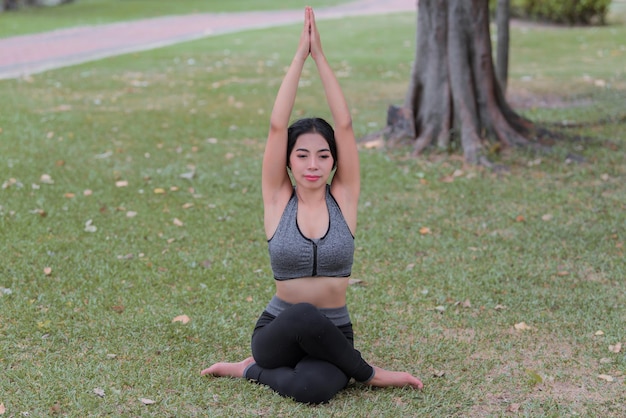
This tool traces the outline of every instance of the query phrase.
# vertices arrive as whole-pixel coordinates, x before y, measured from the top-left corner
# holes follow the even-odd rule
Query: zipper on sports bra
[[[318,276],[317,275],[317,244],[314,242],[312,242],[313,246],[313,268],[312,277]]]

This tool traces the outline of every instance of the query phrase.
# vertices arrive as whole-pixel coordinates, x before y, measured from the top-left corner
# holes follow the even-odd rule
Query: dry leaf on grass
[[[521,322],[514,325],[514,328],[519,331],[524,331],[533,329],[532,327],[528,325],[524,322]]]
[[[0,403],[0,415],[4,414],[6,411],[6,409],[3,403]]]
[[[116,305],[111,307],[112,310],[117,313],[123,313],[125,309],[126,308],[122,305]]]
[[[54,182],[50,175],[48,174],[42,174],[40,177],[40,182],[44,184],[54,184]]]
[[[94,224],[93,226],[93,222],[90,218],[85,224],[85,229],[84,227],[85,232],[89,232],[92,233],[97,231],[97,228]]]
[[[128,181],[124,180],[119,180],[121,181],[116,181],[115,185],[119,188],[123,187],[127,187],[128,185]]]
[[[174,218],[173,220],[173,224],[179,227],[181,227],[185,224],[182,221],[177,218]]]
[[[408,403],[401,398],[399,397],[394,397],[393,401],[396,406],[399,407],[405,407],[407,404]]]
[[[179,177],[184,179],[191,180],[195,177],[195,169],[192,169],[191,171],[184,173],[180,174]]]
[[[45,210],[39,208],[35,209],[28,212],[34,214],[41,216],[41,217],[45,217],[47,216],[47,212]]]
[[[432,233],[430,229],[431,228],[426,227],[422,227],[419,229],[419,233],[422,235],[427,235]]]
[[[519,412],[521,405],[517,403],[512,403],[507,407],[506,412],[517,413]]]
[[[54,415],[59,414],[62,412],[61,406],[60,405],[58,401],[57,400],[50,408],[50,413]]]
[[[172,323],[179,322],[183,323],[181,324],[186,324],[190,322],[190,318],[186,315],[180,315],[173,318]]]
[[[13,186],[16,186],[17,188],[21,188],[24,186],[21,182],[14,178],[10,178],[9,180],[5,181],[2,185],[2,189],[7,189]],[[32,185],[33,189],[38,189],[39,187],[40,186],[34,184]]]
[[[609,351],[613,352],[614,353],[618,353],[620,352],[622,347],[621,342],[619,342],[614,345],[609,345]]]
[[[612,376],[604,374],[601,374],[597,376],[599,379],[604,380],[608,382],[613,382],[614,380],[614,378]]]
[[[459,301],[455,302],[455,306],[460,306],[464,308],[471,308],[471,301],[468,299],[464,300],[466,301]]]
[[[97,388],[93,389],[94,394],[95,394],[100,397],[104,397],[105,395],[105,393],[103,389],[101,388]]]
[[[113,154],[114,153],[110,150],[100,154],[97,154],[93,157],[96,159],[105,159],[111,157]]]
[[[146,398],[140,398],[139,400],[145,405],[151,405],[156,403],[156,401]]]
[[[46,276],[49,276],[52,272],[52,271],[51,267],[45,267],[43,270],[43,271]]]

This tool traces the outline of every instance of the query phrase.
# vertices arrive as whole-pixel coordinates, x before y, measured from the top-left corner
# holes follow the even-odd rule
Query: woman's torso
[[[300,202],[295,192],[286,206],[276,231],[268,241],[272,266],[276,284],[276,296],[289,303],[307,302],[321,308],[334,308],[346,305],[346,294],[352,265],[354,249],[354,238],[335,199],[327,187],[325,203],[315,208]]]

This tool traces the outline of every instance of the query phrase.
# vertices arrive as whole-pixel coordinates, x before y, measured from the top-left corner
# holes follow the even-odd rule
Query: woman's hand
[[[323,56],[323,52],[322,48],[320,35],[317,27],[313,10],[309,7],[307,7],[307,12],[309,16],[310,24],[310,54],[314,60]]]
[[[298,47],[296,54],[296,58],[304,60],[308,57],[311,51],[311,23],[312,9],[308,5],[305,9],[304,24],[301,35]]]

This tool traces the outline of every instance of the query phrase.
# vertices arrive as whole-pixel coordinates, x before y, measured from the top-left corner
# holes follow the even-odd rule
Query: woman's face
[[[334,161],[327,141],[318,133],[306,133],[299,136],[291,153],[289,160],[291,171],[297,184],[306,187],[312,187],[325,185],[333,169]]]

